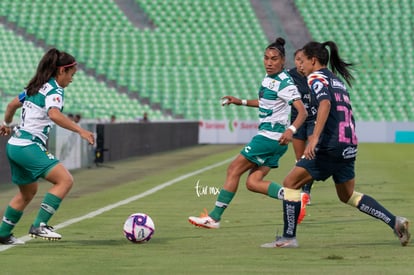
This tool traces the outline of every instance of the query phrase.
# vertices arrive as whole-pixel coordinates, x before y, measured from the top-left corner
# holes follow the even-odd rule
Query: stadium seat
[[[412,110],[402,107],[408,98],[406,94],[414,95],[414,88],[411,84],[414,71],[412,29],[412,15],[414,11],[413,1],[406,0],[396,1],[364,1],[352,0],[346,1],[324,0],[295,0],[295,4],[302,16],[314,40],[321,41],[333,40],[337,43],[342,56],[349,61],[357,64],[357,70],[354,74],[357,80],[351,90],[351,98],[354,105],[354,112],[357,120],[394,121],[412,121]],[[394,102],[391,104],[380,104],[372,108],[376,101],[383,100]],[[315,17],[313,10],[318,10],[319,16]],[[355,104],[361,101],[365,104]]]
[[[159,106],[148,111],[160,114],[169,109],[176,115],[191,119],[227,119],[239,117],[257,120],[257,111],[253,108],[222,108],[218,103],[221,96],[229,93],[246,98],[256,98],[258,86],[264,74],[261,57],[263,49],[268,43],[250,2],[245,0],[224,1],[218,0],[202,1],[182,0],[178,1],[140,0],[135,1],[154,25],[154,29],[136,27],[126,16],[114,1],[102,0],[65,1],[61,0],[35,0],[31,1],[0,1],[0,15],[48,45],[64,49],[76,56],[79,63],[89,70],[127,89],[131,97],[149,100],[151,106]],[[414,11],[413,2],[409,0],[368,2],[355,0],[344,1],[326,0],[294,0],[313,38],[320,41],[333,40],[337,42],[344,57],[358,64],[357,80],[351,91],[353,102],[365,102],[354,107],[357,119],[392,120],[412,120],[412,114],[403,103],[410,99],[414,93],[412,85],[414,72],[413,46],[411,24]],[[82,104],[100,110],[86,113],[103,115],[118,112],[122,117],[139,116],[143,105],[138,101],[124,95],[80,71],[68,91],[69,99],[82,98]],[[0,28],[4,43],[3,52],[19,50],[20,55],[6,54],[0,57],[7,70],[0,79],[0,88],[2,95],[15,94],[31,76],[43,51],[6,28]],[[400,108],[399,113],[391,106],[385,104],[370,109],[367,101],[390,96]],[[85,87],[100,99],[99,103],[94,98],[82,97]],[[214,108],[200,102],[196,108],[192,108],[196,99],[219,106]],[[232,51],[243,52],[243,59],[236,59],[231,55]],[[324,15],[314,17],[315,8]],[[69,110],[80,104],[68,104]],[[49,16],[35,16],[44,11]],[[382,116],[370,112],[377,112],[391,115]],[[235,82],[234,75],[241,76]],[[390,87],[404,87],[397,90]],[[153,115],[162,119],[162,115]]]

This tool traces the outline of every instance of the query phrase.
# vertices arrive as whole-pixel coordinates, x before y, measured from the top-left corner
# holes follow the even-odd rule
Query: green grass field
[[[414,244],[403,248],[388,226],[338,201],[331,179],[314,184],[312,196],[312,205],[308,207],[308,215],[298,229],[299,249],[265,249],[258,247],[263,243],[272,241],[277,231],[282,232],[283,227],[281,202],[246,190],[243,176],[238,192],[230,206],[224,214],[220,230],[198,229],[187,222],[188,215],[198,215],[205,207],[209,210],[213,207],[216,196],[213,191],[222,186],[228,161],[214,168],[209,167],[232,158],[241,150],[242,145],[204,145],[165,153],[106,164],[110,166],[73,171],[75,186],[51,221],[50,225],[60,225],[58,232],[64,236],[60,242],[50,242],[36,239],[28,241],[24,246],[13,247],[0,252],[0,274],[220,274],[412,274],[414,267]],[[392,144],[360,144],[356,168],[357,190],[372,196],[394,213],[414,220],[413,205],[414,145]],[[153,218],[156,228],[154,238],[145,244],[133,244],[124,239],[121,226],[128,215],[135,212],[145,212]],[[25,236],[44,193],[50,185],[42,182],[38,195],[27,210],[15,230],[16,237]],[[281,167],[272,171],[268,178],[280,183],[294,164],[293,153],[291,147],[280,163]],[[0,187],[0,206],[2,211],[16,190],[4,185]],[[75,222],[71,220],[103,208],[109,205],[114,206],[101,214]],[[140,194],[152,189],[153,193],[116,207],[116,203]],[[207,188],[207,194],[196,194],[196,183]],[[165,183],[170,185],[155,192],[154,188]]]

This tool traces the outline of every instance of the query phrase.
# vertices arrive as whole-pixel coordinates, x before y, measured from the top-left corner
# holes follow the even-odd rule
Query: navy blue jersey
[[[300,93],[302,102],[303,102],[308,114],[308,118],[307,116],[306,121],[307,122],[315,121],[317,112],[316,99],[310,91],[309,87],[307,83],[307,78],[298,72],[296,68],[291,68],[293,69],[288,70],[288,72],[292,78]],[[291,111],[291,124],[296,118],[298,113],[296,109],[293,107]]]
[[[319,140],[316,153],[317,157],[347,161],[348,160],[352,161],[355,160],[357,149],[357,138],[355,132],[355,124],[349,94],[344,83],[330,71],[326,68],[312,73],[308,76],[308,84],[315,97],[318,104],[323,100],[329,100],[331,104],[330,112],[324,128]]]

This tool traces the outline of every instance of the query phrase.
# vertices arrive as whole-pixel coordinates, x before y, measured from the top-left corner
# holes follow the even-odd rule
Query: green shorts
[[[41,177],[44,178],[54,166],[58,164],[59,162],[52,154],[48,152],[46,148],[40,143],[34,143],[29,145],[23,146],[19,146],[7,144],[6,148],[7,152],[7,156],[11,167],[12,182],[18,185],[23,185],[35,182]]]
[[[288,145],[280,145],[279,141],[270,139],[264,136],[260,135],[256,135],[240,152],[245,158],[259,166],[264,166],[274,168],[278,167],[278,162],[280,158],[284,155],[288,148]]]

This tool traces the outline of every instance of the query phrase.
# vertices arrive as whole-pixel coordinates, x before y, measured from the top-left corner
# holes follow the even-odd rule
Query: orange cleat
[[[310,200],[310,195],[307,193],[301,193],[301,208],[298,219],[298,224],[300,224],[302,222],[306,215],[306,207],[308,204]]]

